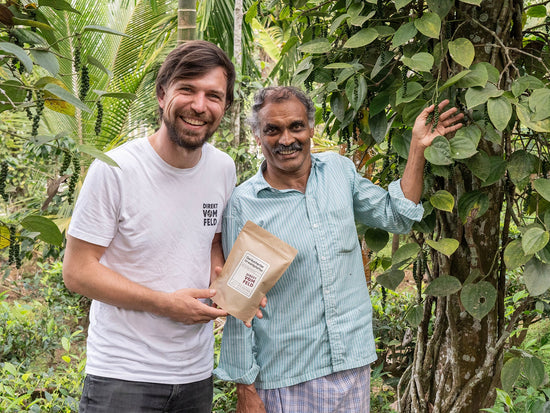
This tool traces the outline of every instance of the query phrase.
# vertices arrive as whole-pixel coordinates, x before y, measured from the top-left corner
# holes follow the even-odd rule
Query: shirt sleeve
[[[353,196],[354,210],[356,219],[366,225],[381,228],[393,233],[408,233],[415,221],[421,221],[424,211],[422,204],[416,204],[404,196],[400,183],[400,179],[391,183],[388,188],[388,191],[376,185],[356,172],[353,163],[349,161],[352,168],[354,176],[353,183]]]
[[[101,246],[107,247],[116,234],[118,222],[120,199],[120,189],[116,170],[99,160],[95,160],[90,166],[83,185],[76,202],[69,227],[68,234],[74,237]]]
[[[242,321],[228,315],[224,326],[222,340],[219,365],[213,372],[218,378],[223,380],[246,384],[250,384],[254,382],[259,372],[260,368],[256,361],[254,351],[254,319],[251,328],[246,327]],[[225,257],[227,257],[243,225],[238,218],[240,215],[236,210],[234,203],[234,197],[229,202],[223,215],[222,236],[222,243]]]
[[[250,384],[254,383],[259,372],[260,368],[256,362],[253,349],[254,339],[253,327],[251,328],[246,327],[242,321],[228,315],[224,326],[219,365],[213,372],[218,378],[223,380],[246,384]]]

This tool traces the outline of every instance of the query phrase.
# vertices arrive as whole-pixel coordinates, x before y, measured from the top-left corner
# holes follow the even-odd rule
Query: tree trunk
[[[506,177],[490,186],[483,188],[469,170],[458,162],[449,177],[436,180],[437,189],[446,189],[458,200],[462,194],[476,190],[483,191],[489,198],[489,210],[482,216],[475,219],[470,218],[463,224],[457,212],[449,213],[437,210],[437,222],[434,234],[441,238],[457,238],[460,243],[459,248],[450,258],[435,251],[432,255],[432,267],[428,275],[430,281],[442,275],[451,275],[457,278],[464,284],[469,277],[476,276],[478,281],[482,279],[493,285],[499,293],[496,304],[488,315],[478,321],[465,311],[458,294],[426,300],[423,320],[418,330],[413,363],[402,378],[399,389],[400,397],[400,411],[406,412],[461,413],[477,412],[493,405],[495,397],[495,386],[501,385],[494,380],[500,375],[504,345],[510,329],[504,329],[504,297],[501,244],[506,245],[508,235],[506,224],[501,231],[500,222],[502,209],[506,207],[506,193],[511,189]],[[457,21],[447,28],[457,38],[464,37],[470,39],[476,48],[476,62],[489,62],[503,73],[499,81],[499,88],[507,89],[514,73],[507,71],[505,66],[507,47],[521,47],[521,26],[522,0],[484,0],[480,7],[456,2],[456,16],[448,15],[446,21]],[[504,132],[501,146],[482,139],[479,147],[490,156],[505,157],[510,136]],[[503,28],[512,28],[507,33]]]
[[[234,46],[233,53],[234,63],[237,73],[239,79],[242,72],[242,35],[243,13],[243,0],[235,0],[234,15]],[[234,147],[238,147],[240,143],[240,129],[241,124],[240,117],[241,108],[240,93],[240,82],[236,82],[235,89],[236,98],[233,103],[232,113],[231,113],[234,142]]]
[[[196,0],[178,0],[178,29],[177,33],[178,43],[182,43],[188,40],[192,40],[196,38]]]

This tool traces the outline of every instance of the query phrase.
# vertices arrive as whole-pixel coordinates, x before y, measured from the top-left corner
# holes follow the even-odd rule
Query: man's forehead
[[[306,108],[300,100],[293,96],[292,97],[283,99],[270,99],[265,102],[263,106],[259,112],[261,118],[267,116],[271,116],[292,115],[292,117],[296,119],[300,119],[307,118]],[[292,106],[292,110],[289,114],[289,108],[290,104]]]
[[[225,92],[227,84],[227,79],[224,71],[223,82],[221,82],[218,76],[217,77],[214,69],[199,76],[187,77],[173,77],[169,83],[169,86],[191,84],[207,79],[211,77],[212,79],[210,89],[218,89],[221,91]]]

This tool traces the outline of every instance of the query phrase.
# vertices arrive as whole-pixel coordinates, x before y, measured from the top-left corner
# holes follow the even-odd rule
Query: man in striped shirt
[[[228,317],[224,330],[220,363],[215,372],[221,379],[237,382],[238,413],[261,412],[278,413],[369,412],[370,363],[377,359],[372,328],[372,312],[355,225],[355,221],[397,233],[408,233],[414,221],[422,219],[423,209],[419,203],[422,192],[423,171],[425,162],[424,151],[436,136],[455,131],[462,125],[456,123],[463,115],[455,115],[455,108],[441,113],[437,127],[432,133],[432,124],[425,121],[435,106],[427,107],[419,116],[414,125],[408,160],[402,179],[391,183],[387,191],[375,185],[358,174],[351,160],[331,152],[312,154],[310,149],[314,128],[315,107],[310,98],[298,89],[290,87],[270,87],[257,92],[252,110],[251,127],[266,159],[256,175],[235,189],[224,213],[222,235],[224,254],[228,254],[241,228],[247,220],[253,221],[297,249],[299,254],[277,283],[268,293],[268,304],[263,313],[263,319],[254,319],[251,330],[232,317]],[[449,102],[444,100],[439,106],[440,112]]]

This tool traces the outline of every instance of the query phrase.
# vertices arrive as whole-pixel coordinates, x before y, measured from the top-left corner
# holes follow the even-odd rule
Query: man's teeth
[[[182,118],[185,122],[195,126],[202,126],[206,124],[207,123],[201,120],[185,118]]]
[[[288,154],[291,154],[295,152],[295,150],[293,149],[282,149],[281,148],[280,153],[284,155]]]

